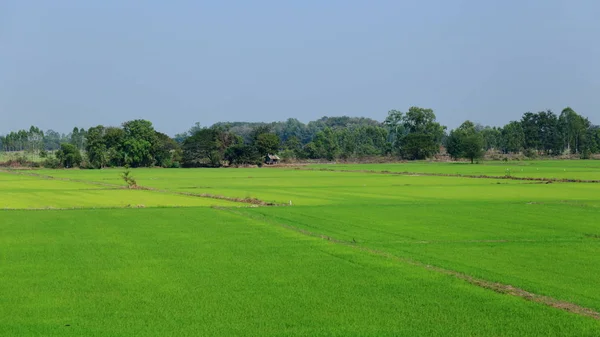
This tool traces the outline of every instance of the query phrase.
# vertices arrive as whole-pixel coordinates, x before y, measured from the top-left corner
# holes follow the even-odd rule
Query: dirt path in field
[[[290,206],[287,204],[279,204],[265,201],[255,198],[239,198],[203,193],[197,193],[174,191],[142,186],[136,186],[132,188],[126,186],[101,182],[52,176],[39,174],[31,172],[16,171],[14,170],[0,169],[0,172],[8,173],[9,174],[22,175],[34,177],[42,179],[62,181],[69,182],[73,182],[106,187],[113,189],[123,189],[128,190],[128,189],[152,191],[154,192],[171,194],[214,199],[215,199],[248,204],[258,206]]]
[[[600,180],[587,180],[583,179],[561,178],[526,177],[504,176],[477,175],[465,174],[428,173],[418,172],[407,172],[409,171],[400,172],[368,170],[350,170],[340,169],[318,168],[295,167],[294,170],[317,171],[339,172],[354,173],[364,173],[377,174],[394,175],[417,176],[453,177],[471,178],[478,179],[514,180],[521,181],[529,181],[541,183],[561,183],[559,182],[568,183],[600,183]]]
[[[329,236],[313,232],[293,226],[276,222],[265,217],[258,217],[242,213],[233,209],[217,207],[219,209],[242,216],[273,224],[302,234],[307,236],[324,239],[334,244],[343,245],[364,252],[390,259],[399,262],[423,268],[443,274],[452,276],[465,281],[473,285],[503,294],[519,297],[526,300],[538,303],[575,314],[600,320],[600,312],[569,302],[559,300],[548,296],[536,294],[514,286],[477,278],[463,273],[448,269],[423,263],[419,261],[394,255],[390,253],[383,251],[362,246],[354,240],[350,241],[337,239]],[[503,242],[503,240],[493,241],[496,242]]]

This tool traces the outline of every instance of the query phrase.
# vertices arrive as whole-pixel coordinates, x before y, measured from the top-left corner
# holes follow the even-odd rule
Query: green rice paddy
[[[525,177],[538,178],[563,179],[600,180],[600,160],[544,160],[542,161],[511,161],[507,162],[499,161],[489,161],[476,165],[461,162],[437,163],[420,162],[416,163],[370,164],[330,164],[310,165],[309,168],[319,169],[342,170],[364,170],[398,172],[406,172],[430,174],[476,175]]]
[[[225,169],[140,169],[131,171],[142,189],[127,189],[119,176],[121,169],[0,171],[0,336],[599,336],[600,300],[600,183],[554,182],[430,175],[437,174],[503,176],[506,168],[525,177],[600,180],[600,165],[593,161],[542,161],[518,163],[488,162],[478,165],[431,163],[347,165],[325,165],[297,168]],[[498,283],[561,302],[568,310],[490,289],[484,285]],[[279,205],[258,207],[243,200],[252,198]],[[411,175],[345,171],[407,172]]]

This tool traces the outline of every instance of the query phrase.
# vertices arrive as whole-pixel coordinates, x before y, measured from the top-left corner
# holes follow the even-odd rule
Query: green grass
[[[400,261],[408,259],[462,273],[480,279],[509,285],[600,311],[600,296],[596,286],[600,275],[600,183],[545,183],[511,180],[266,168],[258,169],[141,169],[131,170],[139,185],[156,190],[128,190],[119,175],[122,170],[50,170],[22,171],[42,176],[0,173],[0,208],[86,207],[82,210],[0,210],[0,303],[11,303],[0,307],[0,335],[23,336],[238,335],[352,335],[461,336],[598,335],[600,321],[477,287],[453,277]],[[506,163],[487,163],[483,165],[413,163],[354,166],[329,165],[325,167],[359,170],[381,170],[429,173],[493,174]],[[525,176],[540,171],[547,177],[587,179],[595,175],[595,161],[542,161],[523,163]],[[208,194],[236,198],[254,198],[277,203],[292,203],[292,207],[257,207],[176,193]],[[352,243],[347,245],[321,239],[320,235]],[[144,203],[147,209],[117,209]],[[401,258],[396,260],[371,252],[375,250]],[[48,179],[44,175],[72,180]]]
[[[497,161],[486,161],[479,164],[473,164],[461,162],[439,163],[417,162],[386,164],[328,164],[310,165],[307,167],[317,169],[348,170],[365,170],[399,172],[407,172],[437,174],[487,175],[492,176],[504,176],[508,174],[515,177],[525,177],[542,178],[600,180],[600,160],[540,160],[538,161],[511,161],[507,162]]]
[[[600,322],[473,286],[452,277],[368,254],[228,212],[203,208],[174,209],[41,211],[10,211],[1,213],[0,235],[0,335],[7,336],[355,336],[546,336],[559,335],[594,336],[600,328]]]

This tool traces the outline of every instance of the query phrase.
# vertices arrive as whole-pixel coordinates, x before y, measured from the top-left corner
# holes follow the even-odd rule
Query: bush
[[[523,151],[523,155],[528,158],[533,159],[535,159],[537,156],[537,154],[535,150],[531,149],[526,149]]]
[[[46,168],[51,169],[57,169],[62,167],[61,163],[60,162],[57,158],[52,157],[48,157],[47,159],[43,161],[42,165]]]

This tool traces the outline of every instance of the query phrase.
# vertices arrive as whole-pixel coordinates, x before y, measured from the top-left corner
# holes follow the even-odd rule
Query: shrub
[[[131,175],[131,170],[130,172],[129,166],[125,166],[125,170],[121,175],[122,179],[126,182],[129,188],[135,188],[137,187],[137,183],[135,178]]]
[[[60,162],[57,158],[51,157],[49,157],[45,159],[42,164],[45,168],[52,169],[57,169],[62,167],[61,163]]]
[[[528,158],[533,159],[537,157],[537,154],[535,150],[531,149],[528,148],[523,151],[524,156]]]

